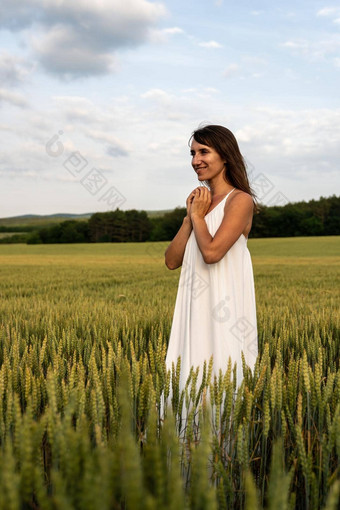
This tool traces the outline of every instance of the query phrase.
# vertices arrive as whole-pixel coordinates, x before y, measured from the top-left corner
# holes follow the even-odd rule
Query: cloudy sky
[[[311,0],[260,1],[254,0],[168,0],[157,2],[137,0],[0,0],[0,116],[1,143],[0,176],[0,217],[24,214],[82,213],[115,209],[169,209],[184,205],[187,195],[198,183],[191,166],[187,142],[193,129],[202,123],[223,124],[234,132],[248,165],[250,179],[262,202],[268,205],[314,199],[339,193],[340,123],[339,88],[340,58],[340,7],[338,2]]]

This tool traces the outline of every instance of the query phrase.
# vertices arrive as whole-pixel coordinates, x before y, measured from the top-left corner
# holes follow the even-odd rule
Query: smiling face
[[[225,169],[225,162],[220,156],[215,149],[209,146],[200,144],[194,139],[192,139],[191,147],[191,151],[192,159],[191,163],[194,169],[197,174],[199,181],[210,181],[219,176],[223,178],[223,173]]]

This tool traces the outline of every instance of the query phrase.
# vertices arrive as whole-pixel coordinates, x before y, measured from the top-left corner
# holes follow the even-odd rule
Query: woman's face
[[[194,169],[197,174],[199,181],[208,181],[212,179],[224,171],[225,166],[224,165],[225,162],[220,156],[215,149],[209,146],[200,144],[195,140],[193,138],[191,145],[191,151],[192,159],[191,163]]]

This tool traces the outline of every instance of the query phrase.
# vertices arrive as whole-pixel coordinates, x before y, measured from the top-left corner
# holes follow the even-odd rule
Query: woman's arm
[[[192,224],[191,220],[190,215],[191,204],[195,194],[196,190],[193,190],[190,194],[186,201],[187,211],[187,216],[183,219],[183,223],[175,237],[170,244],[167,249],[165,253],[165,263],[168,268],[172,270],[177,268],[181,266],[183,259],[186,245],[190,235],[192,231]]]
[[[187,242],[192,230],[192,226],[191,221],[189,216],[186,216],[183,221],[182,225],[175,237],[170,244],[167,249],[165,253],[165,263],[168,268],[172,270],[177,268],[181,266],[183,261],[184,253]]]
[[[238,192],[229,198],[225,204],[224,217],[221,224],[214,237],[210,235],[204,218],[210,198],[210,194],[208,190],[203,189],[198,196],[197,194],[192,204],[190,216],[195,234],[196,240],[205,262],[209,264],[215,263],[222,259],[227,252],[237,240],[251,220],[253,215],[253,200],[251,196],[244,192]]]

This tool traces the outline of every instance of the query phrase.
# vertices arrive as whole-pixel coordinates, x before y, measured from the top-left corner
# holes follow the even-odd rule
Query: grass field
[[[244,382],[235,399],[232,366],[219,380],[209,381],[209,371],[202,387],[195,389],[193,372],[185,395],[178,392],[178,373],[166,373],[164,363],[180,271],[168,271],[164,265],[163,253],[167,243],[59,245],[0,245],[0,509],[151,509],[155,508],[240,509],[338,509],[340,489],[340,341],[339,337],[340,273],[340,237],[307,238],[249,239],[248,245],[253,260],[258,319],[259,355],[254,376],[244,367]],[[174,396],[164,421],[158,413],[161,393],[168,394],[171,383]],[[179,441],[181,405],[194,404],[184,435]],[[199,403],[205,392],[210,392],[213,409]],[[195,426],[194,412],[200,413],[199,427]]]

